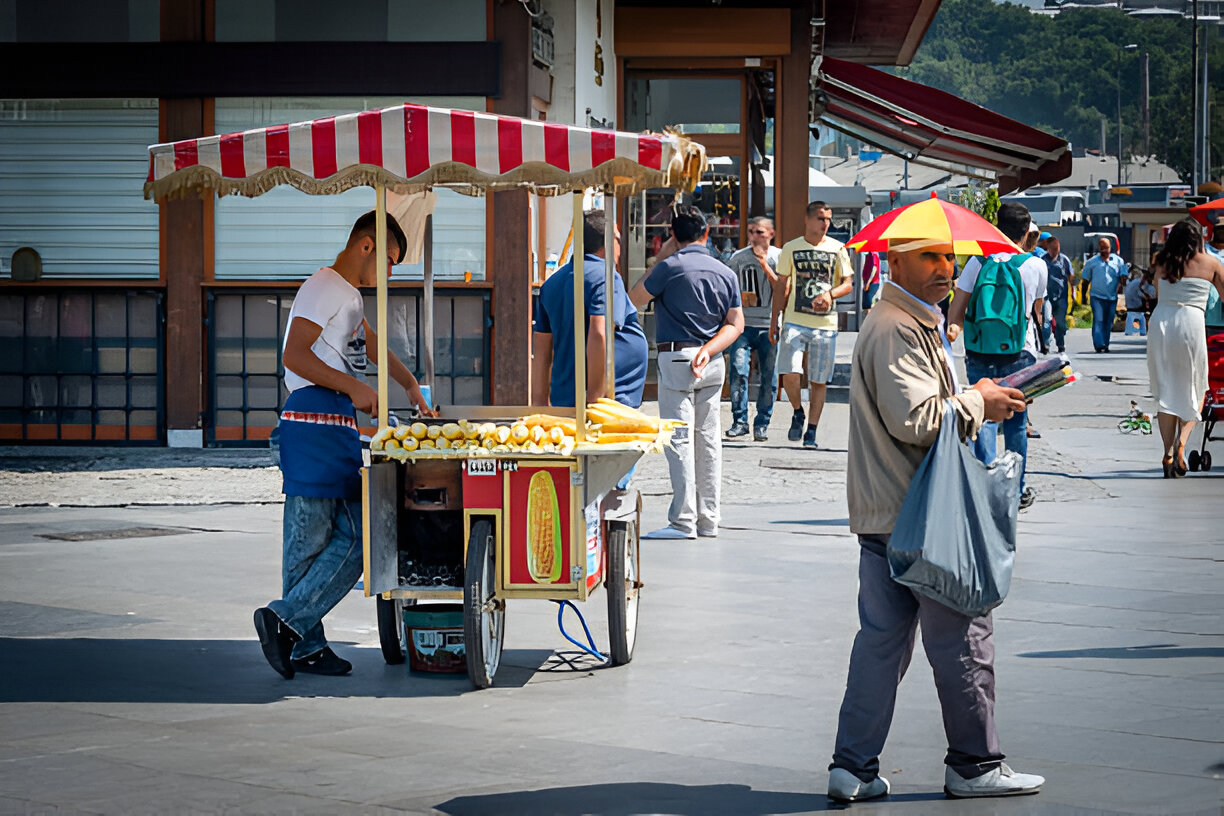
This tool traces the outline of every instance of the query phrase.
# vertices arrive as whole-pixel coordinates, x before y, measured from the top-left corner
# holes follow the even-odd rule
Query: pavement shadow
[[[832,804],[823,794],[799,793],[757,790],[745,785],[687,785],[664,783],[627,782],[574,786],[537,790],[458,797],[434,806],[437,811],[452,816],[579,816],[595,813],[605,816],[634,816],[638,814],[668,814],[672,816],[763,816],[769,814],[809,813],[829,810]]]
[[[1209,658],[1224,658],[1224,647],[1180,647],[1175,644],[1151,644],[1141,646],[1092,648],[1019,653],[1019,657],[1036,658],[1087,658],[1110,659],[1148,659],[1204,657]]]
[[[848,517],[838,519],[798,519],[774,520],[769,523],[773,524],[794,525],[819,526],[840,527],[847,527],[849,523]]]
[[[334,643],[339,654],[354,662],[353,674],[342,677],[326,677],[299,673],[291,680],[282,679],[267,664],[256,641],[74,638],[0,638],[0,702],[95,702],[249,704],[277,702],[288,697],[320,696],[386,698],[454,697],[475,691],[466,674],[411,672],[407,665],[387,665],[379,650],[343,648],[343,643]],[[523,687],[554,654],[549,650],[505,650],[495,685],[502,688]]]

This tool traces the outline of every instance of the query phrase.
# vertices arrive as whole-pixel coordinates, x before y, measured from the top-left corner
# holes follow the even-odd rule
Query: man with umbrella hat
[[[945,793],[956,798],[1036,793],[1044,782],[1041,776],[1015,773],[1003,761],[995,726],[992,615],[969,618],[890,579],[886,546],[915,471],[939,433],[946,399],[952,400],[963,437],[973,437],[985,421],[1001,421],[1026,407],[1022,393],[984,378],[965,390],[958,384],[939,303],[951,290],[955,255],[1016,248],[989,223],[962,208],[932,199],[882,216],[849,242],[857,251],[886,251],[891,277],[864,323],[854,348],[851,380],[847,483],[850,528],[859,538],[859,631],[853,643],[828,784],[828,797],[838,801],[857,801],[887,795],[890,784],[879,774],[880,758],[893,716],[897,687],[911,657],[918,624],[939,693],[948,745],[945,761]]]

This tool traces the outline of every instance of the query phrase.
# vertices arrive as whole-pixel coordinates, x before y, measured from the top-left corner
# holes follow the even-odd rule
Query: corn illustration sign
[[[552,477],[547,471],[539,471],[532,475],[528,488],[527,515],[527,546],[526,551],[529,574],[536,583],[554,583],[560,578],[562,566],[562,530],[556,490]]]

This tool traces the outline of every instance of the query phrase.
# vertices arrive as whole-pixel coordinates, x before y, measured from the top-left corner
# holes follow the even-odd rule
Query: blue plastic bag
[[[1004,600],[1009,589],[1015,549],[1022,458],[1017,452],[1007,451],[989,466],[982,464],[959,438],[958,420],[951,400],[947,401],[938,439],[919,466],[909,487],[886,550],[892,579],[969,617],[984,615]]]

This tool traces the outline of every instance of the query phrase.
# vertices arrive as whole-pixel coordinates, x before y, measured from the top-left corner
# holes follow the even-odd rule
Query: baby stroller
[[[1208,375],[1209,387],[1201,415],[1204,425],[1201,445],[1199,450],[1191,450],[1187,457],[1187,466],[1190,471],[1209,471],[1212,465],[1211,453],[1207,449],[1207,442],[1223,440],[1224,436],[1216,437],[1212,435],[1217,422],[1224,419],[1224,334],[1215,334],[1207,337],[1208,355]]]

